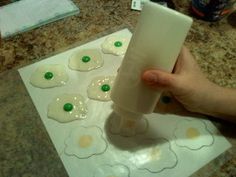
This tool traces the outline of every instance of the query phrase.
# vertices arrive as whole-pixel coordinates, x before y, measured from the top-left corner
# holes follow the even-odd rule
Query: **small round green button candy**
[[[107,84],[105,84],[101,86],[101,90],[104,92],[106,92],[110,90],[110,86]]]
[[[51,80],[53,77],[54,76],[52,72],[47,72],[44,74],[44,78],[48,80]]]
[[[83,56],[82,59],[83,62],[86,63],[90,61],[92,59],[88,56]]]
[[[122,46],[122,42],[121,41],[117,41],[114,43],[115,47],[121,47]]]
[[[66,103],[66,105],[65,103],[63,107],[64,111],[69,112],[73,109],[73,104],[69,103]]]

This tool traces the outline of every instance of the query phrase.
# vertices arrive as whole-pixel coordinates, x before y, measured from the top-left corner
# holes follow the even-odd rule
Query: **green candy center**
[[[44,74],[44,78],[48,80],[52,79],[53,77],[53,73],[51,72],[47,72]]]
[[[69,112],[73,109],[73,104],[69,103],[66,103],[66,105],[65,103],[63,107],[64,111]]]
[[[110,90],[110,86],[107,84],[105,84],[101,86],[101,90],[104,92],[106,92]]]
[[[92,59],[88,56],[83,56],[82,59],[83,62],[86,63],[90,61]]]
[[[115,47],[121,47],[122,46],[122,42],[120,41],[116,41],[114,44]]]

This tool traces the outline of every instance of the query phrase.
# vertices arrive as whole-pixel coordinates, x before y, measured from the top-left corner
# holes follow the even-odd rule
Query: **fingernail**
[[[157,78],[155,74],[151,73],[147,73],[145,76],[145,80],[149,82],[157,82]]]

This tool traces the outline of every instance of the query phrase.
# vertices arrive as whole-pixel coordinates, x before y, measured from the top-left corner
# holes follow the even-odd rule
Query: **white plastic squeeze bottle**
[[[141,75],[146,69],[153,68],[160,69],[168,72],[172,71],[177,58],[186,36],[191,26],[192,22],[191,18],[171,9],[162,6],[152,2],[147,2],[144,6],[134,33],[132,37],[123,61],[120,68],[111,92],[111,98],[115,104],[114,109],[117,114],[124,118],[133,119],[139,119],[145,114],[152,113],[160,97],[161,93],[149,88],[141,82]]]

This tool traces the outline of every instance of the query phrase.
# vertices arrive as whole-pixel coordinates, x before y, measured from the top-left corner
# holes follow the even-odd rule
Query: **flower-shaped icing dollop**
[[[152,173],[158,173],[166,169],[170,169],[175,167],[177,164],[177,158],[176,154],[172,149],[170,144],[166,139],[162,138],[152,138],[148,139],[143,139],[142,145],[143,144],[144,146],[145,147],[135,152],[134,156],[130,159],[132,160],[139,170],[146,170]]]
[[[102,44],[101,47],[103,52],[109,54],[118,55],[116,56],[123,55],[124,55],[127,49],[129,44],[130,38],[118,36],[110,36],[109,38],[108,36]]]
[[[77,157],[82,159],[91,157],[92,156],[101,154],[105,152],[107,148],[107,143],[105,139],[103,138],[102,131],[99,127],[94,126],[88,127],[87,127],[80,126],[73,130],[72,130],[68,138],[66,139],[65,144],[66,145],[65,149],[65,153],[68,155],[74,155]]]
[[[48,106],[48,111],[47,113],[48,117],[62,123],[68,122],[79,119],[83,119],[86,118],[87,114],[87,106],[85,102],[85,100],[83,96],[79,94],[62,94],[53,99],[51,103]]]
[[[74,69],[72,70],[84,71],[88,71],[99,68],[99,67],[103,66],[104,61],[100,52],[98,49],[82,49],[84,50],[79,50],[73,53],[69,60],[69,68]]]
[[[212,135],[209,130],[208,130],[206,125],[203,121],[197,120],[186,120],[188,119],[181,121],[177,124],[174,134],[175,136],[175,141],[177,145],[181,147],[185,147],[192,150],[196,150],[201,149],[201,148],[206,146],[210,146],[214,143],[214,139]]]
[[[111,165],[105,164],[107,165],[102,165],[97,168],[94,173],[94,177],[129,177],[130,173],[130,171],[128,167],[122,164]]]
[[[87,91],[88,97],[92,99],[103,101],[107,101],[111,100],[110,97],[110,93],[114,83],[115,77],[116,76],[99,76],[95,78],[94,78],[89,85]]]
[[[63,65],[55,64],[51,64],[49,65],[43,65],[38,67],[34,73],[32,73],[30,80],[30,82],[33,86],[41,88],[48,88],[65,85],[68,80],[68,76],[66,72],[65,68]]]

